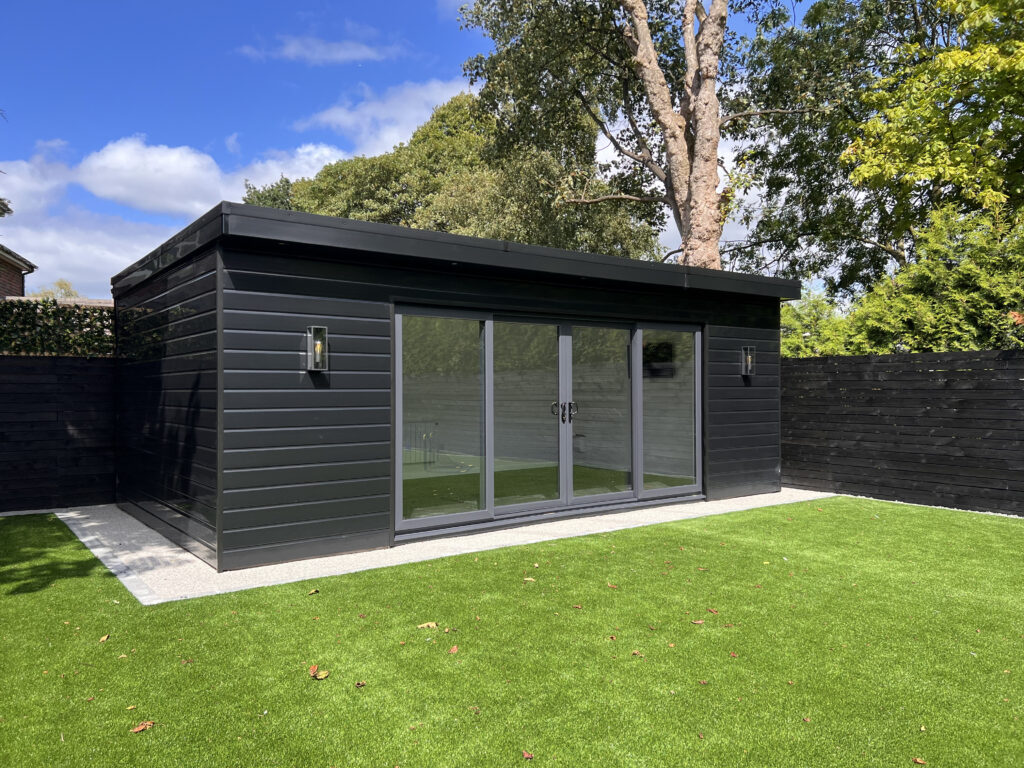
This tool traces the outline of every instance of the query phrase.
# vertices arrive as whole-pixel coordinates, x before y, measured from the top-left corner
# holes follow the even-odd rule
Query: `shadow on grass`
[[[81,545],[67,527],[54,515],[29,515],[0,518],[0,595],[17,595],[41,591],[62,580],[95,576],[99,571],[114,578],[98,560]]]

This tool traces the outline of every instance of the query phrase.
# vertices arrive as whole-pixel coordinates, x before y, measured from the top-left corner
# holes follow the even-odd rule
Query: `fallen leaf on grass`
[[[416,626],[419,629],[432,629],[438,626],[436,622],[427,622]]]
[[[709,568],[699,567],[696,569],[699,571],[707,571],[708,569]]]
[[[324,680],[329,676],[330,672],[325,669],[321,669],[315,664],[309,668],[309,674],[311,678],[318,680]]]
[[[698,732],[698,738],[702,740],[704,739],[704,736],[702,732]]]
[[[533,578],[531,577],[527,577],[522,580],[525,582],[533,582],[537,581]]]
[[[695,620],[690,623],[697,625],[701,625],[704,624],[704,620]]]
[[[708,608],[706,612],[716,615],[720,614],[718,610],[711,608]]]
[[[448,653],[451,654],[456,654],[458,651],[458,645],[454,645],[449,649]]]
[[[922,765],[927,765],[926,761],[921,758],[917,757],[916,757],[911,761],[915,764]]]
[[[609,583],[607,583],[607,586],[612,589],[617,589],[620,588],[616,585]]]
[[[104,643],[110,638],[110,634],[104,634],[99,640],[100,643]]]
[[[572,606],[575,609],[582,609],[582,605],[581,604],[577,604]]]
[[[315,588],[311,590],[306,594],[311,595],[318,594],[320,590]]]
[[[705,680],[701,680],[699,681],[698,681],[700,685],[707,685],[708,683],[709,682]]]
[[[190,659],[182,659],[180,663],[184,665],[194,663],[194,659],[188,658]]]
[[[735,658],[739,657],[738,656],[738,654],[734,652],[730,652],[730,657]]]
[[[790,685],[794,685],[794,681],[790,680],[786,682],[788,683],[786,684]]]
[[[615,635],[611,635],[610,637],[609,635],[609,640],[613,641],[616,640],[616,636]]]
[[[355,687],[358,688],[362,688],[366,686],[368,684],[364,681],[359,681],[355,683]]]
[[[801,719],[803,719],[803,722],[809,723],[810,722],[810,718],[805,717]]]
[[[131,705],[126,708],[129,711],[133,710],[137,708],[137,705]]]
[[[523,749],[522,754],[524,759],[529,760],[533,759],[534,758],[534,754],[529,752]]]
[[[147,730],[151,728],[155,725],[155,721],[142,721],[136,726],[131,729],[131,733],[139,733],[143,731]]]

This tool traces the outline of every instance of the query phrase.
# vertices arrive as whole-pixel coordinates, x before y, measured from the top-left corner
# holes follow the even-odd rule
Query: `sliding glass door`
[[[698,492],[700,475],[698,371],[699,332],[692,328],[557,321],[451,310],[410,308],[396,312],[396,527],[399,532],[483,521],[500,517]]]

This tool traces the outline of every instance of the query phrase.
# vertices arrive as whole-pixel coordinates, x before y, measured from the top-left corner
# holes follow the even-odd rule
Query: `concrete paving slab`
[[[826,498],[836,494],[790,489],[779,492],[718,501],[677,503],[553,521],[467,535],[410,542],[388,548],[220,573],[113,505],[40,511],[55,513],[142,604],[148,605],[324,577],[462,554],[668,522],[767,506]]]

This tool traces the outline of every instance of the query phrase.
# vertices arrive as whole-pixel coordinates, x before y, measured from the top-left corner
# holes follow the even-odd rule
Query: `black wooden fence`
[[[782,360],[782,483],[786,486],[853,494],[924,504],[1024,515],[1024,351],[986,351],[797,359]]]
[[[113,502],[114,497],[114,359],[108,358],[0,356],[0,511],[52,508]]]

